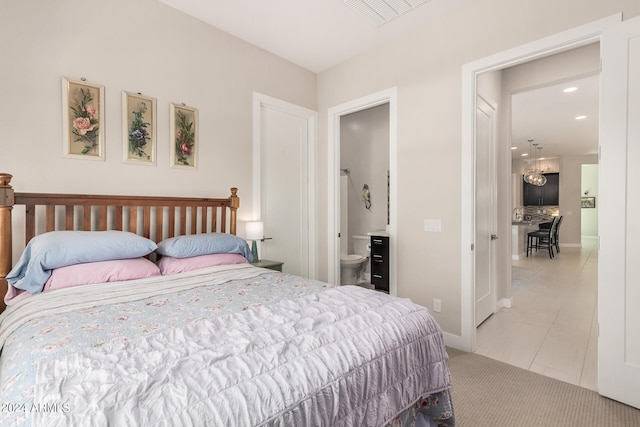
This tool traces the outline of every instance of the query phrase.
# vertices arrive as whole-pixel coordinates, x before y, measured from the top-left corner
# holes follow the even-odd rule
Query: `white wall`
[[[241,200],[239,219],[250,218],[252,211],[252,95],[255,91],[312,109],[316,108],[316,75],[154,0],[111,0],[107,1],[57,0],[52,2],[36,0],[8,0],[0,2],[0,91],[3,101],[0,105],[0,171],[14,174],[13,185],[17,191],[120,194],[148,194],[222,197],[228,195],[230,186],[238,186]],[[102,162],[68,159],[62,157],[61,98],[61,80],[62,76],[74,79],[85,77],[90,82],[104,85],[106,106],[106,160]],[[157,99],[157,128],[158,140],[157,163],[155,167],[126,164],[122,162],[121,96],[122,90],[140,93]],[[201,148],[198,170],[190,171],[169,168],[169,105],[173,102],[182,102],[199,110],[200,125],[199,138]]]
[[[389,169],[389,104],[383,104],[378,106],[342,116],[340,120],[340,156],[341,168],[348,168],[350,172],[348,179],[348,247],[349,253],[353,253],[352,235],[365,235],[369,231],[384,230],[387,222],[387,173]],[[366,210],[362,195],[362,191],[364,183],[368,184],[372,202],[370,210]]]
[[[598,182],[599,166],[596,164],[583,164],[582,167],[581,193],[581,197],[595,197],[596,201],[595,208],[581,208],[581,234],[585,237],[592,237],[594,238],[598,236],[598,200]]]
[[[429,307],[434,297],[442,300],[442,312],[434,315],[446,333],[461,335],[461,199],[461,69],[464,64],[622,11],[625,19],[640,14],[640,3],[635,0],[589,1],[569,0],[559,2],[552,0],[476,0],[465,4],[443,18],[319,74],[318,81],[319,141],[327,140],[327,108],[391,87],[396,87],[398,96],[398,183],[398,227],[397,231],[398,253],[398,295]],[[320,145],[318,155],[319,206],[327,200],[327,148]],[[442,233],[427,233],[423,230],[424,218],[442,219]],[[325,229],[327,222],[326,212],[319,211],[319,229]],[[327,254],[326,237],[320,244],[319,254]],[[319,272],[326,271],[326,255],[320,259]]]
[[[582,167],[586,164],[593,164],[597,163],[597,155],[586,155],[584,156],[566,156],[562,157],[560,167],[561,171],[560,176],[560,212],[564,217],[561,227],[562,229],[559,240],[561,245],[574,246],[581,246],[581,187]]]

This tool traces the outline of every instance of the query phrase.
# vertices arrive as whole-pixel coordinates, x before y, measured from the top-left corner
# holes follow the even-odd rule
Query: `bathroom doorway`
[[[357,224],[353,220],[352,231],[346,232],[346,239],[361,227],[364,233],[382,228],[388,230],[389,238],[389,292],[394,296],[396,292],[396,244],[393,238],[396,230],[396,106],[396,89],[392,88],[330,108],[329,113],[329,149],[328,242],[328,282],[340,284],[340,246],[342,235],[341,218],[340,185],[341,169],[349,169],[352,194],[346,210],[364,211],[361,219],[366,220],[365,224]],[[383,132],[387,133],[385,153],[374,153],[374,149],[365,149],[365,141],[371,147],[372,141],[367,133],[375,128],[379,129],[379,124],[372,125],[369,121],[376,115],[385,122]],[[367,209],[363,194],[364,184],[370,185],[369,190],[371,209]],[[349,138],[357,133],[356,143],[348,144],[342,138]],[[368,123],[369,131],[356,128],[364,126]],[[352,221],[347,218],[347,230]],[[341,152],[345,144],[345,154]],[[347,164],[343,156],[352,164]],[[381,166],[382,162],[386,163],[386,167]]]
[[[369,237],[373,232],[385,233],[388,225],[388,185],[389,155],[389,103],[385,103],[342,116],[340,124],[340,159],[341,167],[340,182],[340,244],[341,284],[360,284],[371,288],[371,276],[370,255],[367,249]]]
[[[341,211],[347,215],[341,217],[340,231],[341,238],[348,237],[347,247],[348,253],[353,253],[353,246],[350,240],[353,235],[365,235],[370,231],[385,230],[388,223],[387,190],[389,163],[389,102],[342,116],[340,127],[340,161],[341,171],[349,171],[340,175],[346,178],[347,188],[347,195],[343,200],[347,200],[347,206],[341,206]]]

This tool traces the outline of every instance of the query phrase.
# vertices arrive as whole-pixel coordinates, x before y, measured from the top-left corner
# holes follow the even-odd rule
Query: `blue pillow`
[[[225,233],[205,233],[201,234],[178,236],[164,240],[158,244],[157,253],[165,256],[169,256],[177,258],[184,258],[211,254],[220,253],[237,253],[243,255],[249,262],[253,262],[253,257],[248,245],[245,240],[234,235]]]
[[[116,231],[52,231],[34,237],[28,244],[18,262],[8,274],[6,280],[15,287],[27,291],[32,294],[39,293],[50,276],[53,269],[82,263],[133,258],[142,257],[154,251],[157,246],[153,241],[130,232]]]

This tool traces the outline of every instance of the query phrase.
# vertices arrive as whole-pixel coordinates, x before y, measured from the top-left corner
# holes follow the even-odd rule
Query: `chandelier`
[[[547,178],[543,175],[541,170],[538,169],[537,154],[533,160],[533,168],[529,168],[529,170],[525,173],[524,177],[524,181],[530,184],[537,186],[542,186],[546,184]],[[538,143],[532,144],[534,140],[528,140],[530,147],[530,154],[534,150],[541,150],[543,147],[538,147]]]

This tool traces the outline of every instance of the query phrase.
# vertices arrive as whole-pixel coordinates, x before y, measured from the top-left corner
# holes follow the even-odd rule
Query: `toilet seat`
[[[340,258],[341,263],[346,265],[353,264],[357,264],[362,262],[365,258],[363,256],[355,254],[349,254],[347,255],[341,255]]]

